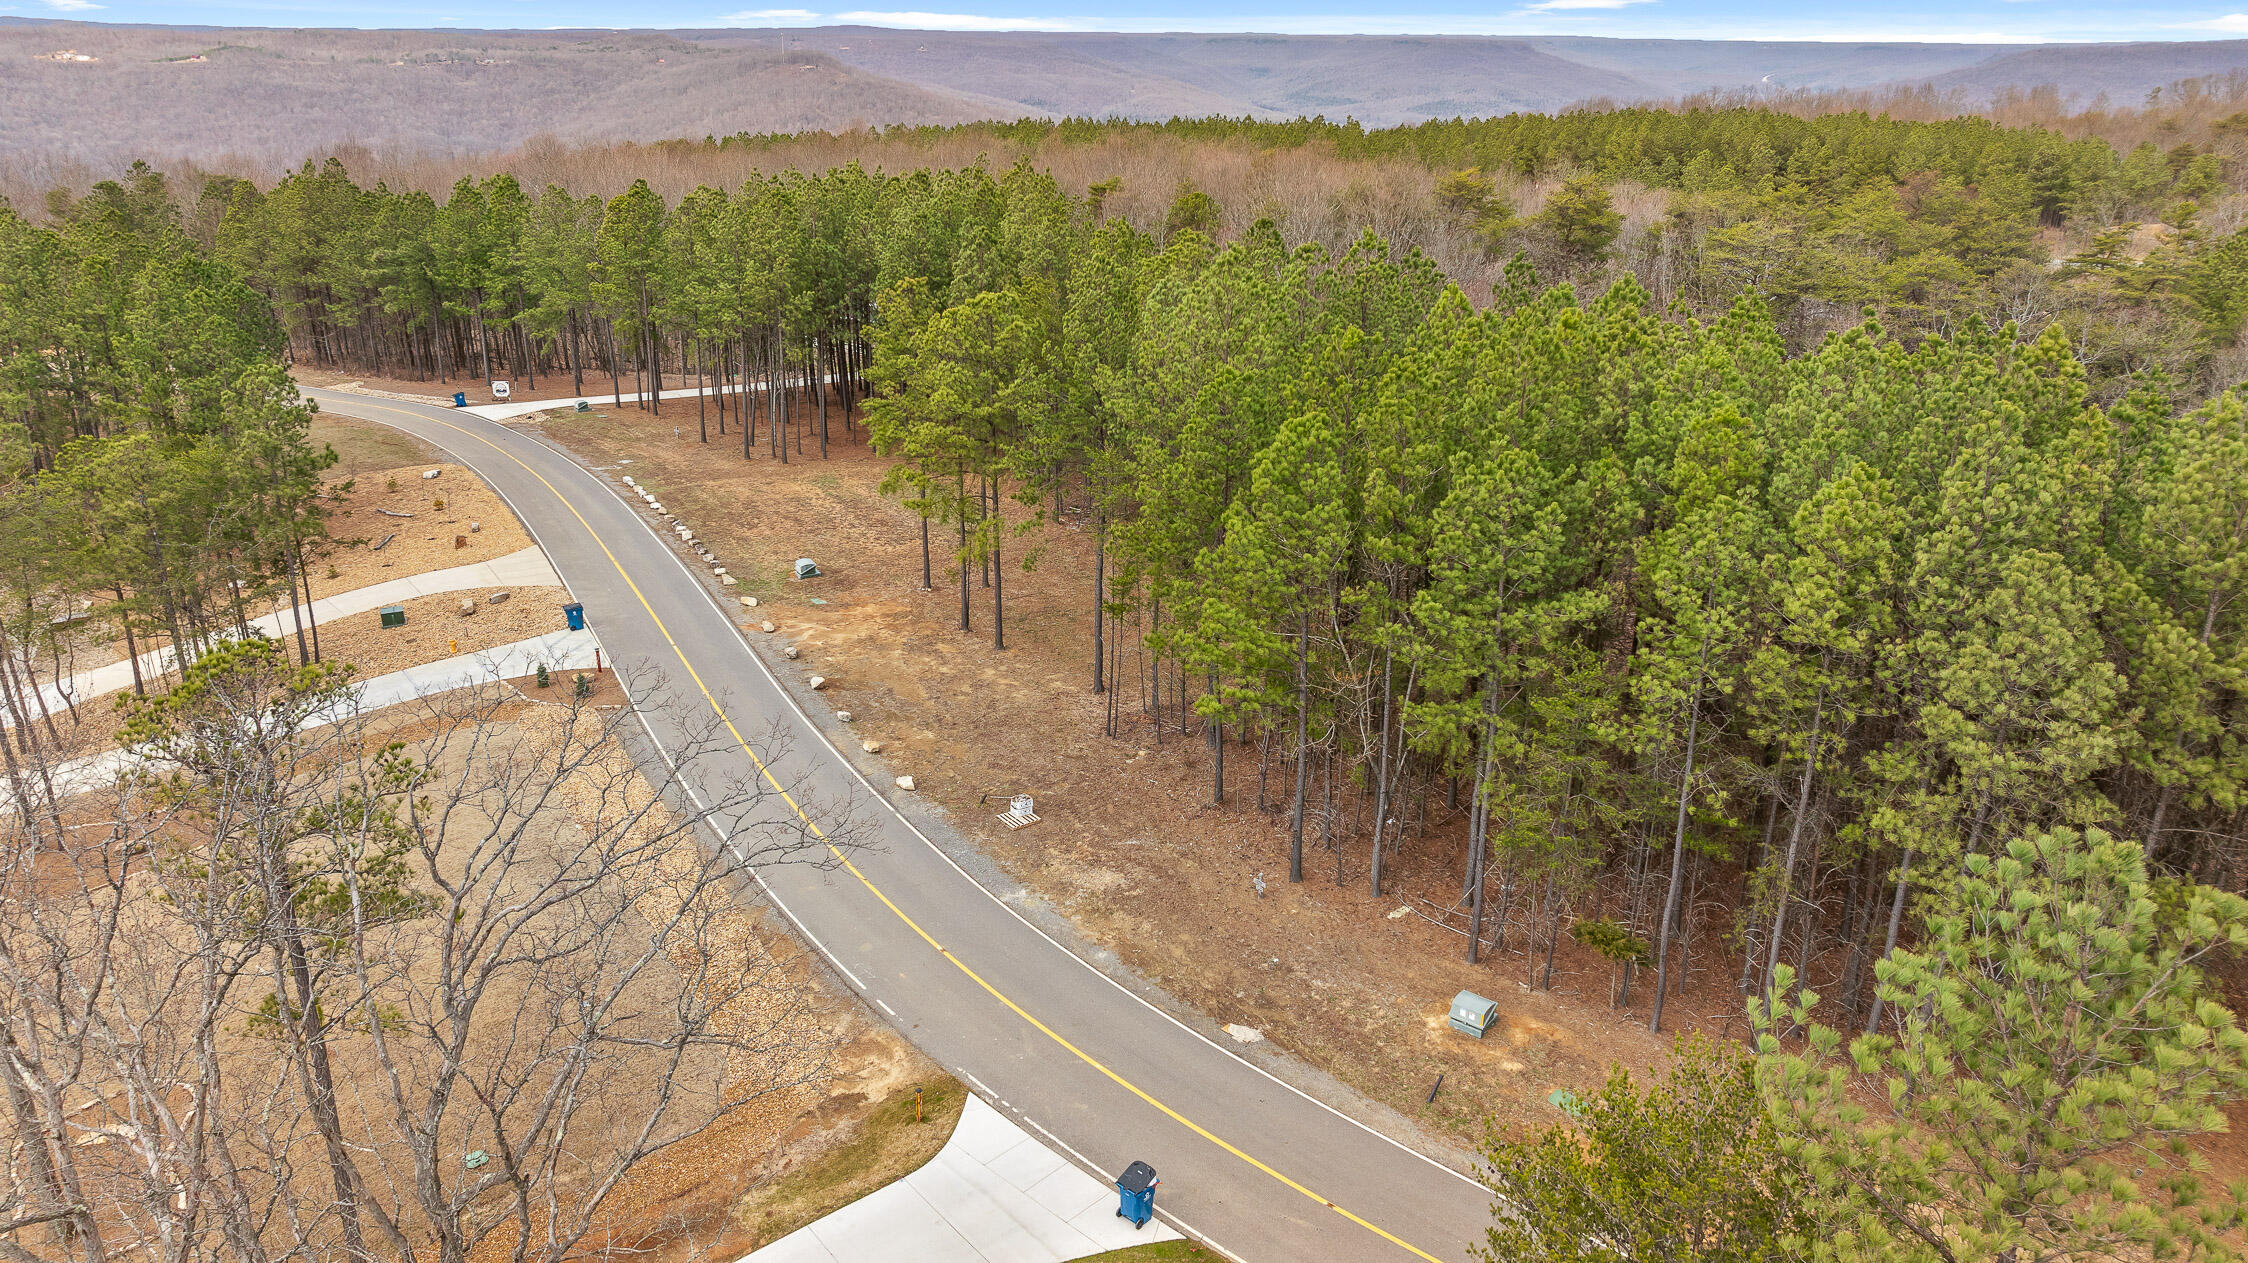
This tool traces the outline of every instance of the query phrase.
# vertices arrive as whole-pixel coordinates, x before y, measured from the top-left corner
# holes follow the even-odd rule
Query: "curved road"
[[[859,821],[875,832],[842,866],[773,865],[758,873],[766,892],[860,992],[919,1047],[1105,1178],[1142,1158],[1162,1174],[1159,1210],[1185,1231],[1245,1260],[1416,1260],[1455,1263],[1489,1223],[1490,1195],[1478,1185],[1293,1089],[1173,1019],[1059,945],[970,878],[863,779],[748,648],[725,608],[644,515],[597,475],[549,446],[490,421],[443,408],[307,388],[323,409],[392,425],[450,452],[501,492],[543,546],[625,676],[658,745],[677,750],[684,736],[672,722],[696,709],[723,721],[736,746],[700,760],[691,779],[766,777],[801,791],[788,805],[817,830],[822,805],[860,802]],[[761,756],[775,739],[788,752],[769,773]]]

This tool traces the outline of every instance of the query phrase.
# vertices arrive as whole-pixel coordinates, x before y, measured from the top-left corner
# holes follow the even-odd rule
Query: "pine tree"
[[[2197,886],[2148,877],[2139,845],[2099,832],[2058,829],[2012,839],[2000,851],[1967,855],[1959,871],[1955,907],[1929,920],[1924,942],[1885,961],[1878,974],[1885,999],[1907,1017],[1899,1034],[1843,1035],[1809,1019],[1816,995],[1795,995],[1783,1020],[1808,1027],[1808,1052],[1787,1054],[1770,1027],[1760,1035],[1762,1092],[1808,1176],[1818,1231],[1793,1234],[1786,1244],[1816,1259],[1946,1263],[2009,1258],[2095,1259],[2152,1250],[2156,1257],[2232,1258],[2224,1233],[2248,1221],[2243,1194],[2208,1191],[2183,1143],[2188,1136],[2224,1127],[2221,1102],[2248,1087],[2248,1039],[2198,966],[2214,951],[2248,945],[2248,900]],[[1782,965],[1777,988],[1792,993],[1796,978]],[[2154,1179],[2133,1178],[2139,1165],[2153,1167]]]

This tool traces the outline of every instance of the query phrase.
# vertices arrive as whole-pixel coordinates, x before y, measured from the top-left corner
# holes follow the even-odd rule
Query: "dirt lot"
[[[486,604],[484,588],[436,595],[401,602],[407,616],[404,627],[382,629],[377,611],[371,610],[343,618],[319,629],[324,658],[355,665],[358,678],[366,679],[459,654],[472,654],[564,628],[560,607],[570,599],[565,588],[550,586],[509,590],[511,599],[499,605]],[[475,613],[465,618],[458,613],[462,599],[473,600]]]
[[[336,448],[340,462],[331,472],[330,545],[305,566],[314,600],[401,577],[491,560],[530,547],[534,543],[502,500],[465,467],[436,461],[424,446],[391,429],[373,423],[323,414],[314,419],[310,439]],[[357,636],[357,623],[375,618],[371,612],[321,633],[323,654],[355,662],[367,676],[445,657],[448,636],[425,642],[422,633],[386,638]],[[529,590],[515,594],[525,605],[460,637],[466,653],[553,629],[559,624],[531,613],[550,604]],[[80,672],[125,658],[122,639],[79,645],[67,669]],[[457,621],[458,596],[430,598],[409,605],[409,627],[434,625],[441,610],[446,621]],[[252,609],[255,616],[286,608],[286,599]],[[518,623],[530,629],[492,640]],[[164,645],[160,639],[137,646],[144,652]],[[435,479],[421,477],[432,469],[440,471]],[[411,640],[414,653],[399,652]]]
[[[314,597],[321,597],[398,577],[491,560],[520,550],[534,543],[502,500],[464,466],[433,463],[368,473],[340,482],[328,529],[336,544],[315,568]],[[436,479],[422,477],[429,470],[441,471]]]
[[[433,448],[400,431],[365,420],[320,412],[314,416],[309,429],[309,441],[316,447],[325,444],[337,452],[339,462],[328,471],[330,479],[348,479],[371,473],[438,461],[441,457]]]

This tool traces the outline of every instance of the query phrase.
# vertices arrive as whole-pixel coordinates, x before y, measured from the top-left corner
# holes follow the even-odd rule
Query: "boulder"
[[[464,617],[475,614],[477,603],[474,598],[463,598],[460,603],[459,614]]]
[[[855,718],[852,712],[845,710],[836,711],[836,717],[840,722],[851,723]]]
[[[896,777],[895,784],[898,789],[909,792],[915,790],[915,781],[911,775]]]
[[[807,682],[809,688],[815,691],[823,690],[827,683],[826,677],[815,675],[809,678]]]
[[[791,645],[783,649],[783,654],[787,659],[794,660],[799,657],[800,651],[797,646]]]
[[[424,472],[421,476],[424,480],[432,480],[437,478],[442,474],[442,469],[432,469]]]
[[[871,754],[879,753],[882,748],[881,742],[870,740],[861,742],[861,747],[864,752]]]
[[[732,587],[737,586],[738,581],[734,576],[722,574],[719,577],[723,586]]]
[[[486,599],[487,603],[495,605],[506,602],[511,597],[511,592],[507,590],[501,590],[490,593]]]
[[[754,596],[741,597],[743,606],[754,608],[759,605],[759,599]]]
[[[761,630],[767,633],[773,633],[776,629],[775,624],[771,620],[766,620],[760,624]]]

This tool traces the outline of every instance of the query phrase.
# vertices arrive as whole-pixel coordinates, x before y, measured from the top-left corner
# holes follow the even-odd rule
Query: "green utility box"
[[[406,619],[406,614],[402,605],[389,605],[381,608],[379,612],[380,618],[380,627],[386,629],[404,626]]]
[[[1484,1038],[1496,1021],[1497,1004],[1488,998],[1463,990],[1455,996],[1449,1011],[1449,1024],[1451,1028],[1479,1039]]]

